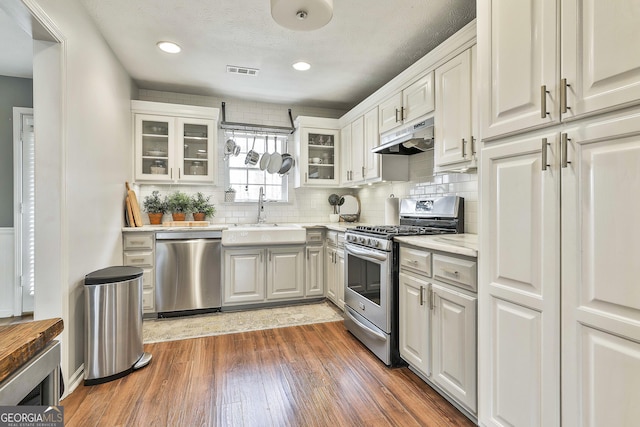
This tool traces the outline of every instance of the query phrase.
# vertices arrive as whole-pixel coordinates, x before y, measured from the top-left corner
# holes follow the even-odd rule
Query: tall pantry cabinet
[[[480,172],[481,188],[479,299],[479,421],[481,425],[564,426],[634,425],[640,417],[640,408],[629,400],[640,394],[640,263],[640,224],[636,219],[640,206],[640,107],[640,60],[634,40],[640,39],[640,9],[635,1],[599,2],[531,0],[525,6],[505,0],[481,0],[478,4],[478,51],[482,146]]]

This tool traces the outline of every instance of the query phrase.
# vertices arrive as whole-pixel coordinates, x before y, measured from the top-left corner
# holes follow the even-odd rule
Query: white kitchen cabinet
[[[432,316],[432,380],[460,403],[466,406],[471,412],[476,413],[477,409],[477,383],[476,354],[477,350],[476,339],[476,316],[477,298],[449,287],[433,283],[431,288]]]
[[[266,275],[265,264],[265,250],[262,248],[244,248],[240,249],[224,249],[224,282],[223,305],[244,304],[262,302],[265,300],[265,279]]]
[[[636,218],[640,203],[637,195],[640,183],[640,109],[612,114],[597,120],[590,120],[561,129],[562,153],[566,139],[567,154],[553,172],[561,172],[561,263],[562,339],[561,346],[562,424],[567,426],[634,425],[640,417],[640,409],[628,399],[640,395],[640,300],[638,250],[640,227]]]
[[[476,155],[475,143],[476,135],[472,127],[475,101],[473,97],[474,91],[472,91],[474,79],[475,46],[470,49],[466,50],[435,70],[436,90],[436,109],[434,121],[435,127],[434,138],[435,146],[434,159],[435,171],[438,172],[475,166]]]
[[[364,161],[363,164],[363,178],[365,182],[370,182],[380,177],[380,155],[372,152],[372,149],[378,146],[380,142],[380,136],[378,122],[378,106],[369,111],[363,116],[364,128],[364,132],[363,151],[362,156]]]
[[[400,356],[412,366],[427,376],[431,376],[430,331],[430,311],[428,295],[430,284],[425,279],[402,272],[399,275],[399,346]]]
[[[267,300],[294,299],[301,299],[304,295],[304,248],[300,247],[278,247],[276,248],[267,249],[266,254],[268,258],[267,269]]]
[[[199,183],[214,184],[216,172],[216,153],[218,108],[188,107],[179,105],[141,101],[132,101],[132,107],[134,123],[135,171],[135,181],[167,183]]]
[[[482,153],[481,176],[483,200],[480,235],[494,237],[482,240],[480,251],[484,260],[481,270],[479,296],[481,310],[479,318],[480,344],[480,421],[490,425],[559,425],[560,376],[559,279],[560,183],[558,165],[559,142],[557,134],[547,132],[515,138],[506,143],[487,146]]]
[[[155,277],[154,273],[155,259],[155,244],[154,234],[149,232],[125,232],[123,235],[123,265],[139,267],[143,269],[142,284],[142,291],[143,313],[146,314],[155,312]]]
[[[344,233],[340,233],[335,231],[327,231],[327,244],[325,248],[325,280],[327,292],[327,297],[340,308],[344,310],[344,289],[345,285],[344,272]]]
[[[224,249],[224,285],[223,306],[268,302],[269,301],[302,299],[304,295],[304,246],[282,246],[280,247],[266,248],[262,247],[252,248]]]
[[[352,183],[360,183],[364,181],[365,164],[364,149],[365,145],[364,134],[364,117],[360,116],[351,123],[351,147],[350,151],[351,163],[351,172],[350,174]]]
[[[630,41],[640,39],[639,15],[636,1],[629,0],[616,1],[614,5],[607,2],[587,2],[575,0],[531,0],[526,6],[506,0],[484,0],[478,4],[478,38],[481,80],[481,93],[479,98],[483,100],[481,121],[483,138],[493,138],[558,123],[562,121],[640,103],[640,59],[636,44]]]
[[[306,251],[305,285],[305,297],[322,297],[324,293],[324,246],[307,246]]]
[[[430,384],[439,391],[453,399],[465,408],[471,418],[477,413],[477,297],[473,291],[476,281],[476,259],[452,254],[435,252],[402,244],[400,248],[399,298],[399,344],[401,357]]]
[[[341,147],[340,154],[341,152],[340,173],[340,184],[343,186],[348,186],[353,184],[352,171],[353,171],[351,149],[352,151],[351,131],[352,133],[352,124],[350,123],[341,129],[340,134]]]
[[[424,75],[401,91],[391,96],[379,104],[378,109],[378,124],[380,133],[384,133],[401,125],[412,121],[418,119],[434,110],[434,93],[433,89],[434,75],[432,71]]]
[[[338,123],[336,119],[330,119],[300,116],[295,121],[296,126],[294,154],[296,158],[296,166],[294,170],[294,184],[296,188],[303,187],[337,187],[340,179],[340,151]]]

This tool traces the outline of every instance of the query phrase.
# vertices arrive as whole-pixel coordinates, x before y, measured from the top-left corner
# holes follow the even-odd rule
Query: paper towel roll
[[[399,225],[399,198],[396,198],[393,194],[385,200],[385,225]]]

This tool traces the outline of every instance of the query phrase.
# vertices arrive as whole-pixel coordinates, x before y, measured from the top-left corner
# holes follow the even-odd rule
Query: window
[[[232,132],[226,131],[224,139],[233,138],[241,150],[239,156],[231,156],[226,160],[227,170],[226,182],[228,187],[236,189],[236,202],[257,202],[259,195],[259,190],[262,186],[265,191],[265,198],[270,201],[279,201],[284,202],[288,201],[288,182],[287,175],[281,176],[277,173],[272,174],[260,169],[260,161],[264,153],[273,153],[276,149],[279,154],[285,152],[287,137],[282,135],[268,135],[249,132]],[[245,164],[247,154],[252,148],[260,155],[257,164],[253,166]]]

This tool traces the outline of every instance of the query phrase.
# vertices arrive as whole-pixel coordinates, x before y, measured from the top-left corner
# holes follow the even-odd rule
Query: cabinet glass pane
[[[325,179],[335,179],[335,167],[334,163],[335,157],[335,146],[334,135],[317,133],[309,133],[308,148],[308,177],[310,180]]]
[[[169,171],[167,166],[168,162],[169,148],[169,123],[165,121],[156,121],[142,120],[142,170],[144,174],[163,175],[168,175]]]
[[[206,175],[208,170],[208,130],[207,125],[201,124],[195,124],[185,123],[184,127],[183,144],[183,168],[185,175]]]

